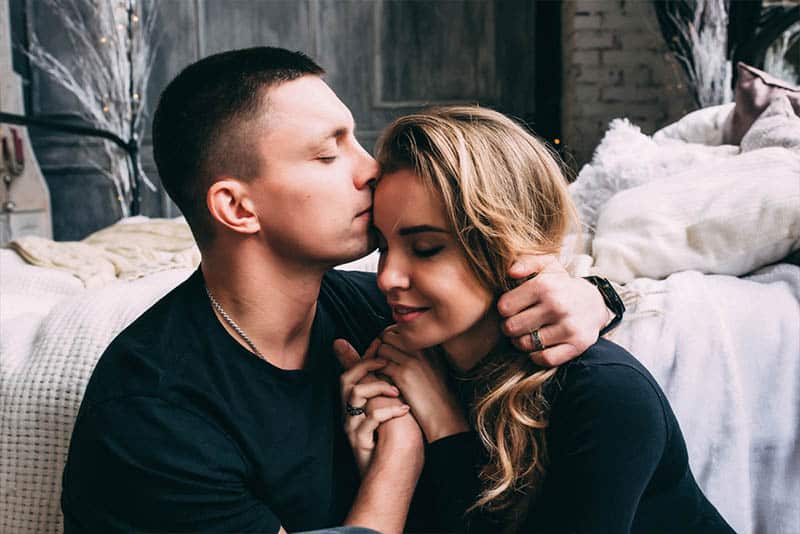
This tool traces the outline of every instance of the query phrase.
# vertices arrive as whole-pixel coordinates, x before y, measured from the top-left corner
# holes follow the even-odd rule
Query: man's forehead
[[[267,110],[269,123],[274,127],[270,130],[303,130],[306,135],[323,137],[331,134],[340,128],[353,128],[353,118],[349,109],[321,79],[314,77],[303,77],[303,78],[282,84],[267,93]]]

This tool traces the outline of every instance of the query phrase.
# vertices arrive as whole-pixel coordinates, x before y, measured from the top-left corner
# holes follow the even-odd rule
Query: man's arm
[[[403,404],[399,398],[382,396],[375,391],[356,402],[353,395],[354,382],[370,383],[381,381],[368,372],[370,363],[379,344],[375,340],[362,358],[354,348],[342,339],[334,343],[334,350],[345,372],[342,376],[342,389],[343,401],[347,403],[353,402],[357,407],[364,407],[364,413],[359,415],[347,415],[346,427],[356,456],[366,453],[364,472],[358,494],[348,516],[345,524],[375,529],[385,534],[403,532],[412,499],[424,461],[424,442],[422,432],[415,419],[409,413],[383,421],[374,432],[368,420],[376,415],[376,410],[383,410]],[[369,431],[370,448],[361,449],[356,444],[360,428]],[[373,434],[377,434],[377,439],[373,441]]]
[[[356,499],[344,524],[370,528],[385,534],[399,534],[403,532],[412,498],[424,461],[424,450],[422,434],[415,420],[410,414],[386,422],[379,426],[376,447],[370,464],[364,476]],[[374,407],[387,406],[401,401],[396,399],[386,398],[377,398],[370,401]]]

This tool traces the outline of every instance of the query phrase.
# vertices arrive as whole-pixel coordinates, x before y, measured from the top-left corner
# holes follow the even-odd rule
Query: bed
[[[792,259],[800,244],[800,147],[770,139],[749,151],[713,141],[722,118],[731,108],[723,106],[694,113],[650,137],[625,120],[614,121],[591,161],[570,187],[587,224],[581,249],[564,253],[575,274],[597,273],[613,279],[628,306],[626,318],[610,338],[628,348],[647,366],[668,394],[686,437],[691,465],[701,487],[738,533],[800,533],[800,286],[800,269]],[[61,475],[73,423],[89,376],[103,349],[122,328],[191,273],[199,258],[183,221],[134,218],[108,228],[77,245],[33,239],[0,253],[0,532],[48,534],[62,530],[59,502]],[[756,199],[749,188],[740,199],[731,179],[769,193]],[[345,268],[376,270],[374,254]],[[713,213],[710,229],[692,218]],[[696,199],[699,189],[708,200],[704,203],[685,201],[680,194]]]

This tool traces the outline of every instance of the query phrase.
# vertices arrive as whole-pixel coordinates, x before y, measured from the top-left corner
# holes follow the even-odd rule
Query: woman
[[[412,411],[427,440],[426,466],[417,489],[416,512],[425,518],[424,530],[466,530],[481,532],[733,532],[700,491],[689,469],[686,448],[677,422],[661,389],[641,364],[620,347],[602,339],[579,358],[559,368],[540,368],[504,340],[495,304],[497,296],[514,285],[505,272],[516,253],[557,254],[569,229],[576,226],[576,216],[561,171],[546,147],[505,115],[475,107],[448,107],[400,118],[380,138],[376,155],[384,171],[375,191],[374,217],[380,243],[378,283],[392,307],[396,323],[384,335],[375,362],[364,362],[360,370],[343,378],[345,400],[358,407],[371,397],[397,395],[396,391],[382,384],[359,389],[358,397],[348,382],[380,366],[380,373],[392,381]],[[373,415],[368,412],[347,417],[348,434],[361,464],[370,460],[372,432],[365,432],[395,414],[382,408]]]

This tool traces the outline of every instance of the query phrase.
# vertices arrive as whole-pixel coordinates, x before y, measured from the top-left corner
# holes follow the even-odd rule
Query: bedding
[[[637,277],[618,287],[629,309],[622,323],[610,337],[627,348],[647,366],[666,392],[684,431],[692,468],[702,489],[738,533],[800,533],[800,434],[800,266],[779,263],[768,266],[753,265],[755,272],[743,277],[692,270],[667,273],[663,280]],[[72,428],[87,380],[103,349],[116,334],[165,293],[191,274],[191,266],[175,264],[153,273],[146,261],[136,276],[119,275],[130,271],[114,268],[114,276],[88,285],[70,269],[44,268],[28,264],[13,250],[0,250],[0,532],[27,533],[54,533],[63,530],[59,504],[61,475]],[[657,134],[651,139],[628,121],[614,121],[591,163],[583,169],[572,189],[581,211],[597,220],[609,199],[626,188],[669,181],[675,174],[696,167],[722,164],[739,153],[739,147],[699,145]],[[577,255],[571,263],[577,275],[598,273],[592,256]],[[768,165],[761,165],[754,181],[764,188],[772,188]],[[372,255],[346,267],[375,271],[378,256]],[[760,149],[747,153],[757,159]]]
[[[788,99],[796,114],[800,117],[800,88],[795,86],[768,73],[742,62],[737,62],[737,80],[735,88],[735,106],[727,118],[722,129],[724,143],[731,144],[739,144],[752,125],[775,97],[783,96]]]
[[[658,141],[643,133],[639,127],[630,123],[627,119],[615,119],[611,123],[601,142],[595,151],[591,162],[585,165],[569,188],[577,206],[585,237],[590,240],[593,236],[602,206],[617,192],[653,181],[658,181],[683,171],[701,166],[714,166],[739,153],[739,147],[730,145],[710,146],[684,142],[678,139],[661,136]]]
[[[692,270],[714,274],[744,275],[766,265],[780,261],[800,248],[800,154],[780,147],[769,147],[738,155],[716,164],[699,166],[671,176],[665,180],[655,181],[617,193],[602,207],[592,245],[595,270],[601,275],[618,282],[629,282],[636,278],[660,279],[678,271]]]
[[[791,150],[800,151],[800,116],[796,115],[789,100],[784,94],[773,99],[768,107],[758,118],[743,137],[740,145],[743,152],[755,150],[765,147],[781,147]]]

